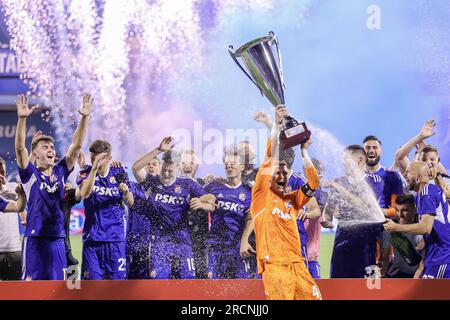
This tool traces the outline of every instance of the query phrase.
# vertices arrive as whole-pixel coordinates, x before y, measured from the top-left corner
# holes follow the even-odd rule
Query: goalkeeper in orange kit
[[[253,220],[256,239],[256,246],[258,266],[258,271],[262,276],[267,299],[276,300],[322,300],[320,291],[307,269],[299,245],[300,241],[296,221],[301,209],[314,195],[315,190],[319,187],[319,177],[306,151],[307,147],[311,144],[309,140],[302,145],[301,152],[308,182],[300,189],[286,194],[286,189],[288,181],[288,170],[284,161],[278,161],[278,154],[279,136],[282,119],[288,115],[287,109],[282,105],[276,107],[276,120],[271,132],[267,147],[266,156],[263,163],[259,169],[252,192],[251,213]]]

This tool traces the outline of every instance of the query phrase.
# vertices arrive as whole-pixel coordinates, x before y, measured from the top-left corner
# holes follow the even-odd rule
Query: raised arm
[[[16,128],[15,143],[16,159],[18,167],[22,169],[27,169],[29,162],[29,158],[25,143],[26,137],[26,120],[39,106],[36,105],[31,108],[28,107],[28,97],[23,94],[19,95],[16,101],[18,120]]]
[[[21,185],[17,185],[19,186],[15,190],[18,196],[18,197],[17,201],[13,201],[8,203],[5,209],[5,212],[20,212],[24,211],[26,203],[26,196],[23,189]]]
[[[69,148],[66,155],[66,161],[68,169],[72,170],[77,159],[79,152],[80,152],[86,136],[88,119],[92,111],[93,98],[88,93],[83,96],[83,101],[82,106],[79,111],[81,118],[75,131],[72,139],[72,143]]]
[[[83,199],[88,198],[91,194],[93,190],[96,174],[97,176],[98,169],[109,161],[108,158],[108,154],[106,153],[100,153],[95,159],[90,172],[88,176],[82,183],[79,189],[80,189],[80,195]]]
[[[134,163],[132,167],[132,171],[134,176],[139,183],[143,182],[146,178],[146,173],[144,169],[147,164],[149,163],[160,154],[167,151],[171,150],[174,146],[172,143],[174,139],[171,137],[164,137],[159,146],[143,156]]]
[[[433,120],[427,120],[417,136],[415,136],[411,139],[408,142],[398,149],[395,155],[395,160],[402,174],[404,173],[408,164],[407,158],[409,154],[417,144],[419,144],[424,140],[429,137],[433,136],[435,134],[434,129],[436,126],[436,122]]]
[[[271,130],[273,126],[273,123],[269,116],[264,112],[258,112],[254,114],[253,119],[258,122],[261,123],[265,124],[268,129]]]

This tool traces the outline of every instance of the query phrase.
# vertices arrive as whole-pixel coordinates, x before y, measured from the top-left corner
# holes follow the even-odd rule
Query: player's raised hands
[[[174,138],[170,136],[163,138],[163,139],[160,144],[158,148],[159,151],[161,152],[165,152],[170,150],[174,147],[173,140],[174,142]]]
[[[284,105],[280,104],[279,106],[278,104],[275,110],[275,121],[277,124],[281,124],[283,119],[288,116],[289,116],[288,110],[287,109]]]
[[[39,104],[34,106],[30,108],[29,109],[28,102],[28,97],[24,94],[22,94],[18,96],[16,101],[17,111],[19,118],[26,118],[30,116],[34,111],[40,108]]]
[[[253,119],[258,122],[261,123],[265,124],[269,130],[271,129],[273,125],[272,121],[266,112],[260,111],[262,112],[258,112],[253,115]]]
[[[301,145],[301,149],[303,150],[307,150],[312,143],[313,142],[311,136],[307,141],[302,144]]]
[[[434,120],[430,120],[426,121],[419,134],[422,139],[424,139],[428,138],[432,136],[436,133],[434,130],[436,126],[436,121]]]
[[[107,153],[102,153],[98,155],[97,155],[95,159],[93,165],[92,163],[92,168],[93,170],[97,170],[104,165],[105,165],[108,163],[109,159],[109,154]]]
[[[79,112],[82,116],[86,116],[86,117],[90,115],[92,111],[93,99],[90,94],[84,94],[83,96],[83,100],[82,105],[79,111]]]

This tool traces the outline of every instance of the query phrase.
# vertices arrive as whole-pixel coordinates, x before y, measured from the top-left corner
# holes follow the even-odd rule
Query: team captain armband
[[[314,190],[310,187],[308,183],[307,183],[301,187],[301,191],[308,197],[313,197],[316,191],[317,190]]]

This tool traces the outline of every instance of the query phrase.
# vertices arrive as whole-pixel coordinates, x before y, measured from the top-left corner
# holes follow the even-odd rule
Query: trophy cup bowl
[[[228,49],[230,55],[237,65],[256,86],[260,91],[272,104],[275,107],[280,104],[285,104],[284,95],[285,84],[284,83],[281,56],[278,39],[272,31],[266,36],[255,39],[245,44],[234,52],[231,44]],[[304,122],[300,123],[292,117],[290,116],[284,118],[280,135],[280,144],[284,150],[303,143],[309,139],[311,132]],[[277,50],[278,62],[276,61],[273,50],[273,45],[275,45]],[[239,62],[238,58],[242,59],[243,65]]]

